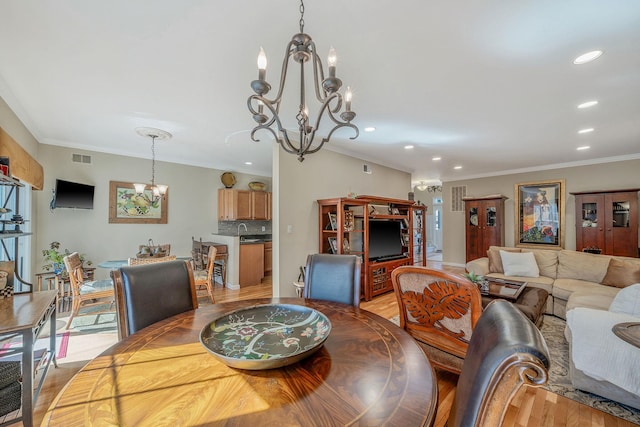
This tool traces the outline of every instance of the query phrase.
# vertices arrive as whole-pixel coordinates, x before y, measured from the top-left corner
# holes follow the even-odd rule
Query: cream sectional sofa
[[[620,289],[635,283],[640,283],[640,259],[634,258],[599,255],[568,250],[532,249],[505,247],[490,247],[486,257],[470,261],[466,265],[467,271],[484,276],[528,282],[528,286],[546,289],[551,297],[547,301],[546,313],[566,319],[566,311],[577,306],[607,310]],[[532,252],[539,270],[538,277],[505,276],[500,257],[500,250],[512,252]]]

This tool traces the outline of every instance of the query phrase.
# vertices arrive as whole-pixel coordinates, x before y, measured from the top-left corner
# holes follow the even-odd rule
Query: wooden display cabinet
[[[339,198],[318,200],[319,224],[319,252],[330,254],[352,254],[360,256],[362,262],[361,297],[368,301],[373,297],[393,290],[390,274],[393,269],[401,265],[426,265],[424,216],[426,208],[412,201],[371,196],[359,196],[355,198]],[[401,239],[403,255],[398,259],[379,261],[369,260],[369,225],[371,220],[402,220]]]
[[[617,256],[638,257],[638,193],[639,189],[627,189],[629,190],[582,192],[570,193],[575,196],[576,210],[576,250]]]
[[[504,201],[507,197],[500,195],[495,196],[477,197],[467,197],[463,198],[465,205],[465,228],[466,250],[466,262],[479,258],[487,256],[487,251],[490,246],[504,246]]]

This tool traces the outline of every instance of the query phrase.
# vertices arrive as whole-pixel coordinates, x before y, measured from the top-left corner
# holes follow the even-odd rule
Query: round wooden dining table
[[[119,342],[91,361],[67,383],[49,407],[42,425],[54,426],[95,425],[132,426],[193,426],[197,425],[254,426],[308,426],[379,425],[412,426],[432,425],[437,399],[437,384],[433,369],[421,349],[409,335],[388,320],[362,309],[333,302],[296,298],[274,298],[237,301],[203,306],[156,323]],[[305,359],[281,368],[262,370],[246,370],[231,368],[209,353],[199,341],[200,331],[214,319],[238,309],[257,304],[300,304],[316,309],[329,318],[332,326],[330,334],[320,349]]]

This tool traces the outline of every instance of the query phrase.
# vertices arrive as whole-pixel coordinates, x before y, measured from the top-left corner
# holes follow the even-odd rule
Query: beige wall
[[[452,264],[463,265],[465,261],[465,233],[464,212],[452,212],[449,195],[452,186],[467,185],[467,196],[480,196],[499,193],[508,197],[505,203],[505,244],[511,246],[515,244],[514,188],[516,183],[563,179],[565,180],[565,203],[564,248],[575,250],[575,199],[570,192],[640,188],[640,159],[623,161],[565,168],[469,180],[445,182],[443,190],[444,199],[443,206],[443,261]]]
[[[309,155],[301,164],[296,157],[281,150],[274,152],[274,208],[277,212],[278,223],[273,226],[274,240],[274,264],[280,268],[274,268],[274,296],[295,296],[295,291],[291,283],[297,279],[299,266],[305,265],[307,254],[318,252],[318,222],[317,199],[345,197],[352,191],[360,195],[372,195],[405,199],[411,188],[411,178],[410,174],[323,149],[317,153]],[[372,174],[363,173],[363,166],[366,162],[372,167]]]
[[[38,254],[34,271],[39,272],[43,261],[39,250],[47,248],[50,242],[59,241],[62,247],[83,253],[96,264],[106,260],[127,258],[136,254],[139,245],[151,239],[157,244],[170,243],[172,254],[188,256],[191,250],[191,237],[211,239],[211,233],[217,233],[217,189],[224,187],[219,179],[223,171],[156,161],[156,182],[169,185],[169,199],[168,224],[109,224],[108,219],[109,181],[150,182],[151,160],[45,145],[41,145],[39,160],[45,169],[45,190],[35,194],[39,214],[36,219],[39,231],[33,238]],[[88,184],[95,185],[94,210],[72,209],[57,209],[50,211],[49,206],[56,178]],[[263,181],[271,188],[271,178],[235,173],[238,182],[233,188],[247,188],[250,181]],[[92,156],[92,164],[72,163],[72,153],[87,154]],[[97,269],[97,274],[102,278],[107,277],[108,271]]]

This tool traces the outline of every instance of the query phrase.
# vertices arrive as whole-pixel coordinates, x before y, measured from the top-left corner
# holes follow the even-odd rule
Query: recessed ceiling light
[[[366,132],[373,132],[377,129],[374,127],[365,127],[364,130]]]
[[[584,128],[586,129],[582,129],[578,131],[578,134],[582,134],[589,133],[594,131],[594,128]]]
[[[581,55],[574,59],[573,63],[577,65],[581,65],[592,61],[596,59],[602,55],[604,51],[600,50],[594,50]]]
[[[594,106],[598,104],[598,101],[594,100],[593,101],[589,101],[582,103],[577,106],[578,109],[582,109],[587,108]]]
[[[441,160],[441,157],[434,157],[433,156],[432,161],[437,161]]]
[[[575,149],[579,151],[586,150],[590,149],[590,146],[581,146],[579,147],[578,147]]]
[[[414,146],[412,145],[406,145],[405,144],[404,149],[409,150],[414,148]]]
[[[459,166],[454,166],[454,169],[458,170],[463,168],[461,167],[463,166],[457,165]]]
[[[248,161],[244,162],[245,165],[252,165],[252,162]]]

